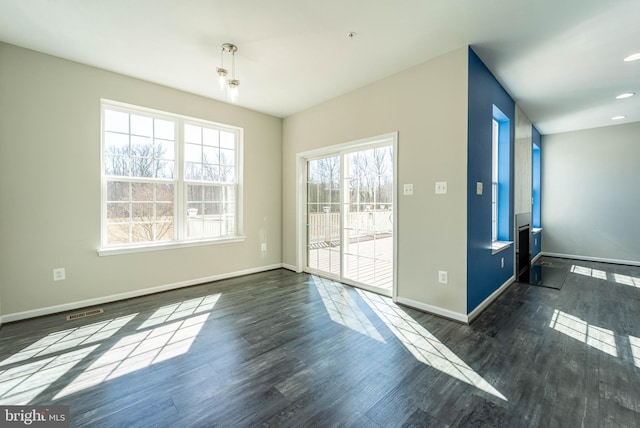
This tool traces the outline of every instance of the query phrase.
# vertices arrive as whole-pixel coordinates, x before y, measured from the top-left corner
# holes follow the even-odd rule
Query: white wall
[[[202,97],[0,43],[0,240],[0,288],[2,299],[1,313],[6,317],[12,314],[32,314],[40,309],[139,291],[144,289],[277,265],[281,263],[281,161],[282,120],[262,114]],[[244,230],[247,238],[244,242],[104,257],[97,256],[100,237],[100,98],[105,98],[164,111],[220,122],[244,128]],[[66,267],[66,281],[52,282],[52,268]],[[260,252],[260,239],[265,236],[269,239],[267,255]]]
[[[406,182],[414,185],[414,196],[398,196],[398,296],[415,302],[466,315],[466,237],[467,127],[468,48],[465,47],[285,119],[283,125],[283,263],[296,266],[296,154],[314,149],[397,131],[399,135],[398,152],[398,189]],[[434,195],[435,181],[447,181],[449,194],[442,196]],[[449,285],[443,286],[437,282],[437,270],[449,271]]]
[[[542,136],[542,215],[544,231],[543,252],[589,258],[640,263],[640,122],[588,130]]]

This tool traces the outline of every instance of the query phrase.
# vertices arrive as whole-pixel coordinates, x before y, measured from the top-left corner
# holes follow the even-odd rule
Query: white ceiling
[[[543,134],[640,121],[640,61],[623,62],[623,57],[640,51],[640,0],[285,0],[55,0],[0,0],[0,40],[9,43],[224,101],[224,95],[217,87],[215,70],[220,60],[220,45],[225,42],[237,44],[236,77],[241,81],[239,105],[282,118],[460,47],[470,44]],[[635,97],[616,101],[615,96],[623,92],[637,92]],[[623,121],[611,122],[612,115],[627,115]],[[346,36],[351,30],[358,33],[352,40]]]

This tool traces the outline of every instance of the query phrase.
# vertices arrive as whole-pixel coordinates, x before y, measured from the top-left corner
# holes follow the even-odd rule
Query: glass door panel
[[[340,214],[341,210],[340,197],[340,155],[307,161],[307,264],[308,268],[340,277],[341,273],[341,257],[340,253],[341,233]]]
[[[386,294],[391,294],[393,282],[393,153],[392,146],[385,146],[345,154],[345,169],[344,183],[345,195],[343,206],[344,235],[343,274],[345,278],[373,287]]]

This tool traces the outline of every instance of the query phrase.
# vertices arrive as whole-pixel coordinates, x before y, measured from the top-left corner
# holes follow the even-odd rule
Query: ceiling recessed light
[[[628,56],[624,58],[624,61],[627,62],[633,61],[640,60],[640,52],[633,54]]]
[[[622,99],[631,97],[635,95],[635,93],[623,93],[617,96],[616,95],[616,99]]]
[[[612,120],[621,120],[626,118],[626,116],[624,115],[618,115],[620,116],[615,116],[610,119]]]

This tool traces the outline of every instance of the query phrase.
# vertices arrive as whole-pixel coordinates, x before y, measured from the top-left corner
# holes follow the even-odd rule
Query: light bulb
[[[239,81],[235,79],[231,79],[227,82],[228,86],[228,95],[231,102],[233,103],[237,102],[239,94]]]
[[[226,77],[228,73],[226,69],[220,67],[216,69],[218,76],[218,81],[220,90],[223,91],[225,90],[226,82]]]

